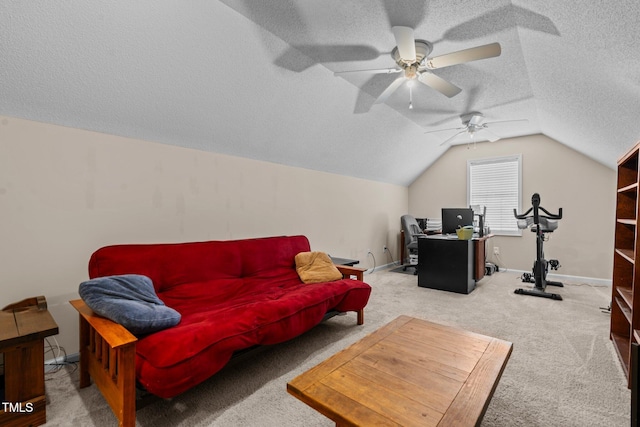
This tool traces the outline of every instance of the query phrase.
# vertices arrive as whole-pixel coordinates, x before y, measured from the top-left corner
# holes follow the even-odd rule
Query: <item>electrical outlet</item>
[[[387,251],[387,247],[385,244],[383,247],[383,253]]]
[[[371,253],[371,249],[367,249],[367,254],[370,254]]]
[[[494,247],[493,251],[494,255],[500,255],[500,251],[499,247]]]

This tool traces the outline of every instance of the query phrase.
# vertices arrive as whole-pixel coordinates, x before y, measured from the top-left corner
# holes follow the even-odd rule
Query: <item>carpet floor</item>
[[[402,314],[459,327],[512,342],[513,352],[482,422],[483,427],[544,426],[628,426],[630,422],[630,395],[623,372],[609,337],[609,315],[599,308],[609,305],[610,287],[566,282],[564,288],[554,288],[565,300],[557,301],[513,294],[516,288],[526,287],[515,273],[501,272],[484,278],[470,295],[465,295],[417,287],[417,276],[395,273],[388,269],[365,275],[365,281],[373,287],[371,299],[365,311],[365,325],[356,326],[355,313],[332,318],[294,340],[267,349],[255,357],[220,372],[209,380],[173,399],[157,401],[137,411],[137,426],[278,426],[333,426],[332,422],[288,394],[286,382]],[[78,390],[78,374],[74,366],[69,366],[46,376],[48,426],[117,426],[116,419],[95,386]]]

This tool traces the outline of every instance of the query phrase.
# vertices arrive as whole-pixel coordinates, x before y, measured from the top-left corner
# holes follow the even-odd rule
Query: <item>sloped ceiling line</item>
[[[528,125],[500,128],[503,138],[542,133],[613,168],[617,159],[640,138],[637,24],[640,20],[640,1],[581,2],[581,7],[555,0],[405,0],[325,0],[321,2],[293,0],[228,0],[179,3],[167,0],[142,0],[124,5],[120,0],[104,0],[99,7],[83,2],[70,7],[43,0],[0,2],[0,114],[268,161],[407,186],[443,153],[442,138],[424,131],[459,123],[461,114],[479,110],[488,121],[528,118]],[[413,93],[413,110],[408,109],[408,89],[402,86],[381,106],[372,103],[390,82],[386,78],[357,75],[333,77],[335,71],[394,66],[390,53],[394,46],[393,25],[412,26],[417,37],[434,43],[434,56],[493,42],[502,44],[502,56],[436,70],[438,75],[464,89],[461,94],[450,99],[422,84]],[[330,152],[341,153],[335,158],[325,157]]]

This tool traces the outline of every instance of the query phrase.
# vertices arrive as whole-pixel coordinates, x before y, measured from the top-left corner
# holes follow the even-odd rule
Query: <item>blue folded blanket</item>
[[[164,304],[156,294],[151,279],[142,275],[129,274],[96,278],[81,283],[79,287],[79,294],[86,304],[96,313],[122,325],[135,335],[142,335],[152,333],[178,324],[181,319],[180,313]]]

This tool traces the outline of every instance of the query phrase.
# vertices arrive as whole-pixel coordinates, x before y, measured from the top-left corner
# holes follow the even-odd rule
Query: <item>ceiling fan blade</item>
[[[495,142],[502,138],[501,137],[497,135],[485,128],[476,132],[482,132],[482,136],[487,138],[490,142]]]
[[[513,119],[515,120],[510,120],[494,121],[485,123],[486,125],[499,123],[516,122],[527,122],[530,120],[526,119]]]
[[[400,26],[395,26],[391,28],[394,35],[399,54],[402,59],[407,62],[412,63],[416,61],[416,56],[414,32],[412,28],[408,27]]]
[[[438,91],[446,96],[450,98],[460,93],[462,89],[456,86],[444,79],[432,73],[428,72],[423,72],[418,76],[419,81],[432,88]]]
[[[427,58],[426,63],[427,68],[432,69],[436,69],[487,58],[496,57],[501,54],[501,46],[498,42],[446,54],[433,58]]]
[[[460,127],[456,128],[451,128],[441,129],[429,131],[423,132],[426,134],[430,133],[443,132],[441,131],[457,130],[466,129],[466,127]]]
[[[385,102],[406,80],[404,76],[400,76],[393,81],[378,97],[374,103],[377,104]]]
[[[387,68],[383,69],[374,69],[356,70],[352,70],[340,71],[334,72],[334,76],[337,76],[343,74],[358,73],[381,74],[387,74],[398,73],[402,71],[402,69],[394,68]]]
[[[463,130],[455,134],[451,137],[441,143],[440,146],[444,145],[454,140],[457,136],[467,132],[465,127],[465,130]]]

